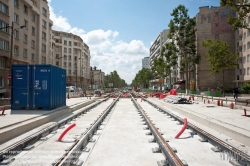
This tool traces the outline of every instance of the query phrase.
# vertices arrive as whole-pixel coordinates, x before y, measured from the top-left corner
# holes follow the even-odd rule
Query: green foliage
[[[228,68],[232,68],[237,66],[237,61],[239,57],[238,55],[230,52],[229,50],[229,46],[224,42],[220,40],[216,40],[212,41],[211,39],[206,40],[208,41],[203,41],[202,44],[205,47],[210,49],[206,52],[207,58],[207,60],[210,67],[210,73],[214,74],[215,73],[221,72],[225,69]]]
[[[245,84],[244,82],[240,89],[240,91],[249,91],[250,89],[250,83],[245,82]]]
[[[229,15],[228,19],[227,20],[228,23],[233,26],[233,30],[237,30],[239,28],[245,28],[249,29],[248,26],[248,24],[244,24],[244,22],[248,16],[248,13],[250,13],[250,5],[248,4],[248,0],[220,0],[221,7],[222,6],[227,6],[233,10],[233,11],[237,12],[237,16],[235,13]]]
[[[108,73],[105,77],[105,87],[109,87],[109,83],[113,83],[113,88],[118,88],[122,87],[127,86],[127,84],[123,78],[122,80],[116,70],[115,70],[109,74]]]
[[[142,86],[144,88],[148,88],[149,86],[149,82],[153,77],[151,70],[146,68],[144,68],[138,72],[133,80],[131,85],[134,86],[140,86],[138,87]]]
[[[185,72],[187,81],[186,82],[186,89],[188,89],[188,81],[189,83],[188,77],[188,73],[190,69],[194,68],[196,64],[200,63],[200,57],[197,53],[195,39],[196,26],[196,22],[195,18],[190,18],[188,15],[188,9],[183,5],[179,5],[179,6],[175,8],[171,14],[173,17],[168,26],[169,26],[169,32],[168,36],[170,40],[174,42],[174,46],[179,49],[175,49],[176,53],[176,55],[180,56],[181,62],[180,67],[180,71],[181,71]]]

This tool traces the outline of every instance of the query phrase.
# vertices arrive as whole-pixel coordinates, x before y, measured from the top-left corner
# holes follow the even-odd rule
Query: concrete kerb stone
[[[245,135],[235,130],[230,129],[217,123],[210,120],[205,119],[205,117],[201,117],[193,114],[175,106],[172,104],[166,102],[165,104],[168,105],[167,108],[172,109],[172,110],[177,112],[183,117],[190,118],[196,122],[206,126],[227,136],[230,137],[235,140],[248,146],[250,146],[250,136]],[[158,104],[153,101],[150,101],[156,104]]]
[[[0,132],[0,144],[1,144],[14,138],[35,128],[40,126],[46,123],[50,122],[55,119],[66,114],[73,112],[76,110],[81,109],[79,108],[84,107],[87,105],[91,104],[95,102],[95,100],[93,100],[83,103],[80,104],[76,106],[68,107],[66,106],[58,108],[52,113],[48,115],[50,116],[40,116],[29,121],[27,121],[17,125],[13,128],[2,129]]]

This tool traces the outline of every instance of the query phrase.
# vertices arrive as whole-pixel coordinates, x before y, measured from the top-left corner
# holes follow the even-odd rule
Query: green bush
[[[238,90],[243,91],[249,91],[250,89],[250,84],[248,83],[243,83],[242,87]]]

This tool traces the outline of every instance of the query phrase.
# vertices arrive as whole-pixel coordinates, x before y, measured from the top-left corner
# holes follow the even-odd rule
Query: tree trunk
[[[188,85],[188,80],[189,82],[188,77],[188,63],[186,55],[185,56],[185,69],[186,79],[185,84],[186,94],[188,94],[188,88],[189,90]]]
[[[222,89],[223,95],[225,98],[225,93],[224,88],[225,90],[224,85],[224,68],[222,71],[222,79],[223,77],[222,85]]]
[[[171,79],[171,73],[170,71],[169,80],[170,78],[169,85],[170,83],[169,89],[171,89],[172,82]]]

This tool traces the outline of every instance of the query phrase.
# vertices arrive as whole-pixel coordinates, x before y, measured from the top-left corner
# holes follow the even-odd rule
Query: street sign
[[[8,75],[7,79],[8,77],[8,80],[11,80],[11,75]]]

